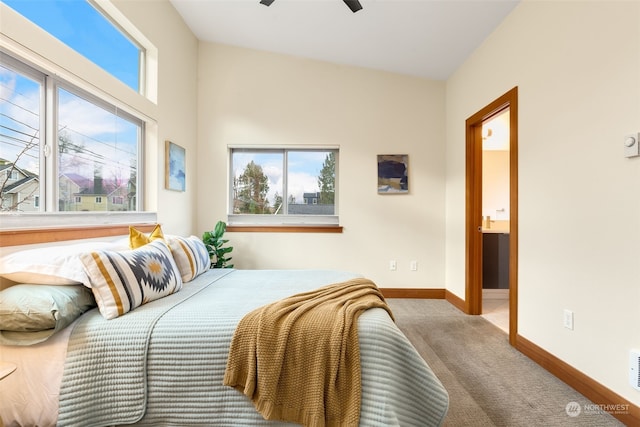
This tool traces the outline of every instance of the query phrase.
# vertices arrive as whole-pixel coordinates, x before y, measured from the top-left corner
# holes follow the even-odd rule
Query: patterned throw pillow
[[[80,254],[80,258],[90,282],[93,293],[101,313],[106,319],[112,319],[128,312],[143,304],[156,300],[179,291],[183,285],[180,272],[166,243],[162,240],[156,240],[138,249],[123,251],[97,251]]]
[[[165,239],[168,243],[181,275],[183,282],[188,282],[192,280],[209,269],[211,262],[207,249],[202,240],[195,236],[191,236],[187,238],[178,236],[166,236]]]
[[[160,224],[156,224],[153,230],[148,234],[138,230],[132,226],[129,226],[129,245],[131,249],[135,249],[145,245],[156,239],[164,239],[163,231],[162,230]]]

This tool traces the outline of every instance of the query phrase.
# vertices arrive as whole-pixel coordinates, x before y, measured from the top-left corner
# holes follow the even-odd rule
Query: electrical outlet
[[[574,330],[574,316],[572,311],[567,309],[564,309],[564,314],[563,321],[564,327],[570,330]]]
[[[417,261],[414,260],[410,262],[410,270],[413,271],[417,271]]]
[[[630,353],[629,362],[629,377],[630,385],[636,390],[640,391],[640,350],[636,349],[632,349]]]
[[[392,272],[393,271],[397,270],[397,264],[396,260],[391,260],[389,263],[389,268]]]

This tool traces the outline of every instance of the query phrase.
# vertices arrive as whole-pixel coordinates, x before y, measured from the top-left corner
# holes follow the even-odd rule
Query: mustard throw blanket
[[[382,307],[392,314],[375,284],[367,279],[354,279],[290,297],[251,311],[241,320],[235,332],[230,349],[224,380],[224,384],[236,388],[250,398],[258,411],[266,419],[292,422],[311,427],[320,426],[357,426],[359,422],[361,397],[361,378],[357,320],[360,314],[368,308]]]

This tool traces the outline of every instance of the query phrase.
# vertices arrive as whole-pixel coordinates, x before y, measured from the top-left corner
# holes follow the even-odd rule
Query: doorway
[[[482,293],[481,315],[507,333],[509,325],[509,282],[508,278],[509,266],[510,209],[509,204],[509,159],[510,109],[508,107],[482,123],[482,214],[483,262]]]
[[[466,200],[465,245],[466,252],[465,267],[466,271],[465,300],[465,309],[468,314],[478,315],[482,314],[483,277],[483,233],[487,227],[483,227],[483,218],[490,215],[483,215],[483,135],[483,124],[508,111],[509,115],[508,124],[509,129],[508,172],[509,182],[508,213],[504,212],[501,220],[508,221],[509,234],[508,255],[508,272],[509,340],[511,345],[515,345],[517,330],[517,303],[518,299],[517,286],[518,213],[517,159],[518,151],[518,119],[517,86],[482,109],[466,120]]]

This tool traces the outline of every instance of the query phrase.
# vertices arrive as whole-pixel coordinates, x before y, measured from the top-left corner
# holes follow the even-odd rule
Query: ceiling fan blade
[[[345,4],[349,7],[351,11],[355,13],[355,12],[362,9],[362,7],[359,1],[360,0],[343,0]]]
[[[362,9],[362,7],[359,1],[360,0],[343,0],[344,2],[350,9],[354,13]],[[267,5],[265,6],[270,6],[274,1],[275,0],[260,0],[260,4]]]

